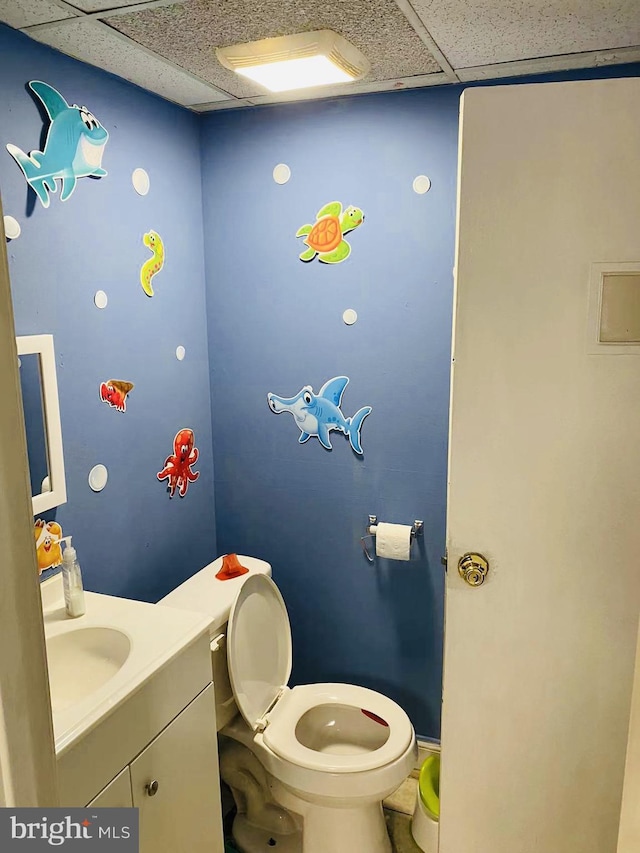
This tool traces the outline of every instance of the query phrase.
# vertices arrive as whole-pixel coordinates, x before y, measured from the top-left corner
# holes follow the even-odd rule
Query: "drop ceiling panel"
[[[640,62],[640,47],[635,46],[608,50],[530,59],[491,65],[485,65],[474,67],[458,68],[455,73],[461,82],[466,82],[514,77],[526,75],[536,75],[552,72],[590,68],[601,68],[608,65],[613,65]]]
[[[454,69],[542,57],[640,45],[640,0],[508,0],[412,0],[414,8]]]
[[[393,0],[339,0],[335,3],[324,0],[231,0],[191,0],[186,3],[110,17],[107,23],[134,40],[201,78],[240,98],[264,94],[265,90],[222,67],[215,57],[215,48],[269,37],[328,28],[340,33],[362,51],[371,62],[371,70],[365,81],[378,81],[440,72],[440,67]],[[346,94],[351,87],[347,84],[342,91]]]
[[[177,103],[188,106],[199,103],[223,100],[227,98],[225,94],[142,49],[104,24],[94,19],[86,18],[39,28],[28,31],[31,36],[69,55],[106,70]]]
[[[0,0],[0,21],[14,28],[20,28],[40,24],[51,21],[56,21],[75,16],[75,12],[56,3],[51,0]]]

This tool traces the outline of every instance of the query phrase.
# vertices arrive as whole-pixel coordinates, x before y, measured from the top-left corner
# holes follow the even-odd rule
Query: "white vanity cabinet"
[[[223,841],[214,688],[211,682],[211,661],[208,629],[202,631],[165,665],[151,671],[136,690],[124,696],[121,702],[57,752],[60,806],[138,807],[140,823],[140,853],[224,853]]]
[[[223,849],[221,808],[216,727],[212,723],[215,711],[214,689],[210,684],[130,765],[133,805],[139,808],[140,824],[140,853],[155,853],[163,850],[181,853],[222,853]]]
[[[220,803],[220,779],[218,773],[218,742],[214,725],[215,701],[211,683],[163,731],[88,804],[89,808],[137,807],[140,817],[140,853],[157,853],[164,850],[180,853],[223,853],[222,818]]]
[[[140,835],[140,853],[160,853],[165,850],[174,853],[223,853],[222,825],[216,728],[213,724],[215,709],[214,690],[211,684],[195,699],[120,773],[89,803],[89,807],[137,807],[139,811]]]
[[[106,808],[132,807],[133,803],[131,787],[131,777],[129,767],[126,767],[87,805],[87,807]]]

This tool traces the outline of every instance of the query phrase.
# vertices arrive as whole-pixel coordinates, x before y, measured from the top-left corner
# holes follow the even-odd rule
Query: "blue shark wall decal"
[[[338,430],[348,436],[351,447],[357,453],[362,455],[360,432],[363,421],[373,411],[371,406],[362,407],[350,418],[345,418],[340,409],[342,397],[349,379],[343,375],[329,380],[323,385],[318,394],[314,394],[311,386],[304,386],[293,398],[284,398],[268,392],[267,398],[270,409],[277,414],[288,412],[292,414],[301,433],[299,443],[304,443],[314,435],[326,449],[331,450],[330,431]]]
[[[42,81],[30,81],[28,85],[42,103],[51,122],[47,131],[44,151],[34,150],[28,155],[15,145],[8,143],[6,148],[21,169],[29,185],[35,192],[46,209],[50,203],[50,193],[56,192],[56,179],[62,181],[61,201],[66,201],[74,191],[78,178],[87,176],[102,177],[108,175],[101,165],[104,148],[109,136],[107,131],[86,107],[70,106],[57,90]]]

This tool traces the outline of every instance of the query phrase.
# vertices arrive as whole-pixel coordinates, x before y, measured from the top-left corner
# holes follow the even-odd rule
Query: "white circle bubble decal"
[[[102,290],[98,290],[94,296],[94,303],[98,309],[103,309],[107,307],[108,302],[108,298],[106,293]]]
[[[356,322],[358,317],[357,312],[353,309],[346,309],[343,314],[343,319],[344,323],[348,325],[352,325]]]
[[[287,164],[281,163],[274,167],[273,172],[273,178],[276,183],[281,185],[287,183],[291,176],[291,170]]]
[[[176,348],[176,353],[175,351],[176,358],[180,361],[182,361],[185,357],[186,352],[184,346],[181,345]]]
[[[88,480],[90,488],[95,492],[100,492],[105,488],[108,478],[108,472],[106,467],[102,464],[98,464],[92,468],[89,474]]]
[[[18,221],[13,216],[5,215],[4,218],[4,228],[6,236],[9,240],[17,239],[21,233],[21,227]]]
[[[132,183],[135,190],[139,195],[144,196],[149,192],[150,186],[150,181],[148,173],[143,168],[136,168],[132,174]]]
[[[418,194],[423,194],[429,191],[431,186],[431,182],[429,178],[425,175],[418,175],[413,182],[413,190]]]

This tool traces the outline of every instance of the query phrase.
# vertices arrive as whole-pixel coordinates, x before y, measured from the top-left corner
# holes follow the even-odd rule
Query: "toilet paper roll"
[[[412,527],[409,525],[386,523],[378,523],[376,529],[376,555],[383,558],[406,561],[410,560],[411,534]]]

